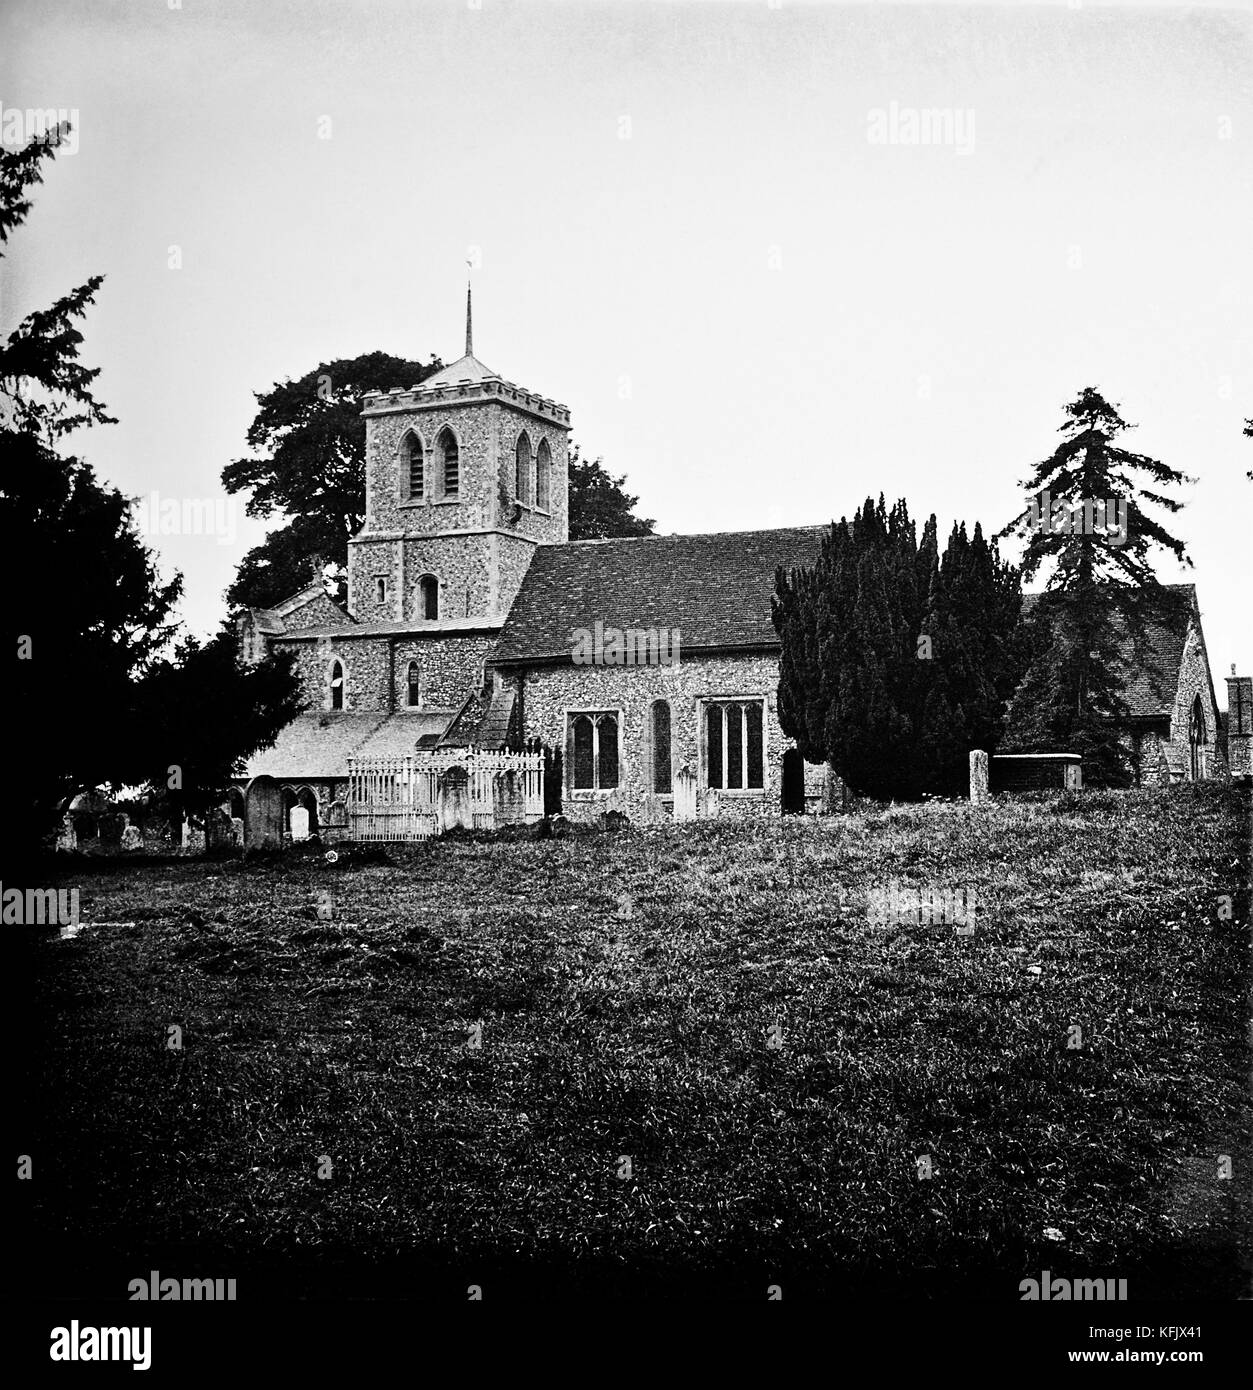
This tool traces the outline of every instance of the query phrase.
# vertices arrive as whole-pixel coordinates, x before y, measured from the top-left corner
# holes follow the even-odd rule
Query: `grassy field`
[[[312,852],[256,861],[74,864],[85,926],[75,939],[10,927],[16,993],[9,1017],[20,1152],[32,1154],[36,1180],[20,1184],[18,1234],[57,1290],[124,1296],[127,1279],[149,1273],[240,1277],[240,1296],[404,1293],[506,1284],[538,1296],[691,1292],[759,1298],[776,1282],[793,1298],[841,1293],[1017,1298],[1019,1280],[1040,1275],[1129,1278],[1131,1296],[1238,1297],[1250,1288],[1249,799],[1211,785],[1064,800],[897,808],[826,820],[454,838],[330,866]],[[867,894],[889,883],[974,890],[976,931],[867,921]],[[1219,1155],[1232,1157],[1234,1180],[1219,1178]]]

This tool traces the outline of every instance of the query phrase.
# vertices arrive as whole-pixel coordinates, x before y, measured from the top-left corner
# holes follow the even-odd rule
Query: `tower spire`
[[[471,286],[470,279],[468,274],[467,282],[466,327],[465,356],[471,356],[473,352],[472,337],[472,317]]]

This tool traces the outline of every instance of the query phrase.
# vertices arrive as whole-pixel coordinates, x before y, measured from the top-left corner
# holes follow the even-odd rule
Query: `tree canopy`
[[[938,553],[936,519],[928,519],[920,545],[904,499],[888,510],[881,495],[877,504],[869,498],[853,519],[833,524],[814,566],[777,575],[773,617],[782,645],[778,707],[779,722],[809,762],[827,762],[855,791],[882,798],[960,793],[966,782],[970,748],[994,748],[1000,734],[1004,702],[1018,675],[1014,636],[1020,600],[1016,573],[986,541],[978,524],[970,537],[963,522],[954,526],[942,556]]]
[[[1023,533],[1027,539],[1022,572],[1027,581],[1047,565],[1050,569],[1043,596],[1031,613],[1027,641],[1034,655],[1010,711],[1007,747],[1032,751],[1073,751],[1083,755],[1086,778],[1095,785],[1125,786],[1133,777],[1131,751],[1118,735],[1127,730],[1130,711],[1124,697],[1125,641],[1135,662],[1145,659],[1151,626],[1177,598],[1159,584],[1150,558],[1162,550],[1190,566],[1184,545],[1166,529],[1154,510],[1176,513],[1184,505],[1161,489],[1195,481],[1160,461],[1126,448],[1119,441],[1132,427],[1095,387],[1087,387],[1063,410],[1062,441],[1051,455],[1034,465],[1022,485],[1028,506],[998,534]]]

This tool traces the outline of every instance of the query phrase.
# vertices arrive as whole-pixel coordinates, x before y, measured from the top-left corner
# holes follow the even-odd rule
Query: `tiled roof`
[[[420,382],[419,390],[458,384],[464,381],[476,382],[490,379],[499,380],[498,374],[489,368],[470,353]]]
[[[598,619],[607,627],[678,629],[681,652],[708,647],[748,647],[778,649],[779,641],[770,617],[776,570],[814,564],[829,526],[758,531],[610,539],[538,547],[501,634],[494,659],[500,663],[570,656],[576,628],[592,631]]]
[[[1118,628],[1126,685],[1123,695],[1133,717],[1152,718],[1169,717],[1173,712],[1189,623],[1196,611],[1196,592],[1193,584],[1162,585],[1175,599],[1174,604],[1168,600],[1163,604],[1160,618],[1146,624],[1142,645],[1137,649],[1123,619],[1112,612],[1110,619]],[[1023,596],[1023,615],[1029,613],[1047,594],[1030,593]]]
[[[448,726],[453,712],[423,711],[388,713],[319,712],[303,713],[281,730],[273,746],[254,755],[248,762],[245,778],[266,775],[279,779],[318,779],[346,777],[348,756],[402,756],[413,752],[419,737],[425,734],[441,734]]]

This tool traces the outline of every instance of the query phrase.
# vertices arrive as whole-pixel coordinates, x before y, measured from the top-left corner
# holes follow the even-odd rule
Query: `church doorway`
[[[804,760],[799,750],[795,748],[786,749],[783,756],[782,773],[781,809],[784,814],[803,814],[805,810]]]

